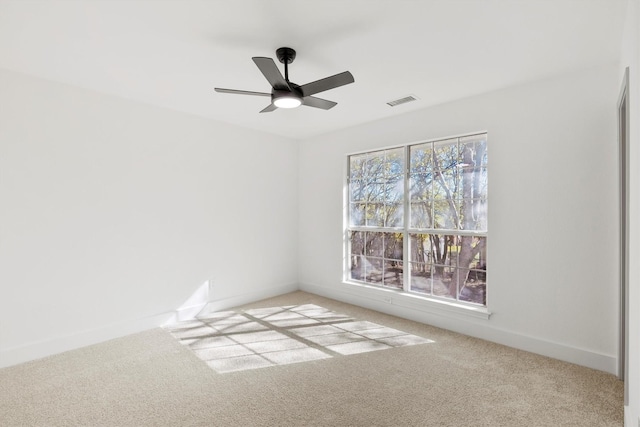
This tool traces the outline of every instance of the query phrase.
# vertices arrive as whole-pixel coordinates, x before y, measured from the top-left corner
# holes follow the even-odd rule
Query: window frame
[[[485,230],[463,230],[436,228],[431,223],[431,228],[412,227],[411,221],[411,207],[412,203],[411,190],[411,148],[426,144],[450,141],[455,140],[458,147],[462,144],[461,139],[473,137],[483,137],[486,145],[485,149],[488,153],[488,131],[478,131],[458,135],[432,139],[347,153],[344,186],[344,253],[343,282],[350,285],[361,286],[378,289],[408,297],[412,300],[419,299],[472,310],[489,316],[488,305],[488,272],[485,264],[485,285],[484,304],[461,300],[459,284],[457,284],[455,298],[420,292],[411,289],[411,254],[410,250],[411,234],[428,234],[446,236],[468,236],[484,238],[484,256],[486,261],[488,249],[488,201],[489,161],[480,163],[480,167],[485,169],[487,188],[485,202]],[[351,226],[351,160],[352,156],[388,151],[402,149],[403,157],[403,171],[402,175],[403,185],[402,205],[403,209],[403,225],[399,227],[372,226],[364,225]],[[401,233],[403,238],[402,289],[397,289],[379,284],[351,278],[351,265],[352,253],[350,232]],[[390,302],[390,297],[384,300]]]

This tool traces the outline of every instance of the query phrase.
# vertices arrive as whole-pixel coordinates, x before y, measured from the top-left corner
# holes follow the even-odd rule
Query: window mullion
[[[346,226],[344,229],[344,239],[345,245],[343,255],[343,280],[350,280],[351,258],[351,253],[352,251],[350,237],[351,227],[350,229],[351,219],[351,176],[350,157],[347,155],[346,164],[346,185],[343,189],[344,198],[347,199],[346,208],[343,212],[343,216]]]
[[[403,233],[404,228],[400,227],[387,227],[367,226],[348,226],[349,231],[363,231],[376,232],[397,233]]]
[[[485,231],[464,230],[450,229],[432,229],[412,228],[408,227],[406,230],[407,233],[420,234],[456,235],[459,236],[475,236],[482,237],[487,236],[487,232]]]
[[[409,146],[404,146],[404,153],[405,162],[404,173],[403,211],[404,215],[403,220],[403,288],[405,292],[410,290],[410,242],[409,235],[407,231],[410,225],[410,187],[409,183],[410,173],[410,151]]]

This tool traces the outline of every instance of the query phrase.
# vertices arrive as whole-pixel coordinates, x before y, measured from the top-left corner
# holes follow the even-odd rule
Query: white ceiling
[[[300,139],[525,82],[618,60],[626,0],[179,0],[0,0],[0,67],[283,136]],[[283,45],[296,49],[297,57],[289,71],[291,81],[302,84],[348,70],[355,76],[355,83],[316,95],[339,103],[329,111],[306,107],[261,114],[257,113],[269,103],[269,98],[214,93],[214,87],[266,92],[271,88],[251,59],[255,55],[275,58],[275,50]],[[420,101],[391,108],[385,102],[412,94]]]

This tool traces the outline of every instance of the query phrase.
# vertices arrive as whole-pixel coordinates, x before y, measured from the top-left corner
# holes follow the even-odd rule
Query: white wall
[[[304,141],[300,149],[300,214],[299,239],[300,281],[302,289],[409,318],[614,373],[616,372],[618,311],[617,216],[617,166],[616,101],[619,90],[618,67],[613,65],[528,84],[398,116]],[[394,297],[392,305],[384,302],[387,293],[342,284],[343,228],[343,190],[346,153],[484,130],[489,132],[489,239],[488,244],[490,320],[421,308],[411,299]]]
[[[297,166],[298,146],[295,142],[121,99],[0,70],[0,367],[159,325],[172,310],[179,308],[203,282],[213,279],[210,298],[222,306],[297,289]]]
[[[640,257],[640,113],[640,0],[629,0],[622,46],[622,54],[621,67],[619,71],[619,82],[623,77],[625,68],[629,66],[630,133],[629,137],[630,149],[630,201],[630,223],[629,242],[630,246],[629,261],[629,350],[629,392],[628,401],[629,405],[625,407],[625,426],[632,426],[640,425],[640,265],[638,261]]]

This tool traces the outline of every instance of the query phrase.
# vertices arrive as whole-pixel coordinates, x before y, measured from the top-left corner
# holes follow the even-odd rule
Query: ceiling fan
[[[272,89],[270,93],[219,88],[215,88],[216,92],[224,93],[271,97],[271,104],[264,108],[260,113],[270,112],[280,108],[293,108],[303,105],[327,110],[338,104],[335,102],[315,97],[312,95],[354,82],[354,76],[347,71],[300,86],[289,81],[288,70],[288,65],[292,63],[296,56],[296,52],[293,48],[283,47],[276,50],[276,55],[280,62],[284,64],[285,73],[284,78],[272,58],[264,57],[252,57],[254,62],[271,85]]]

